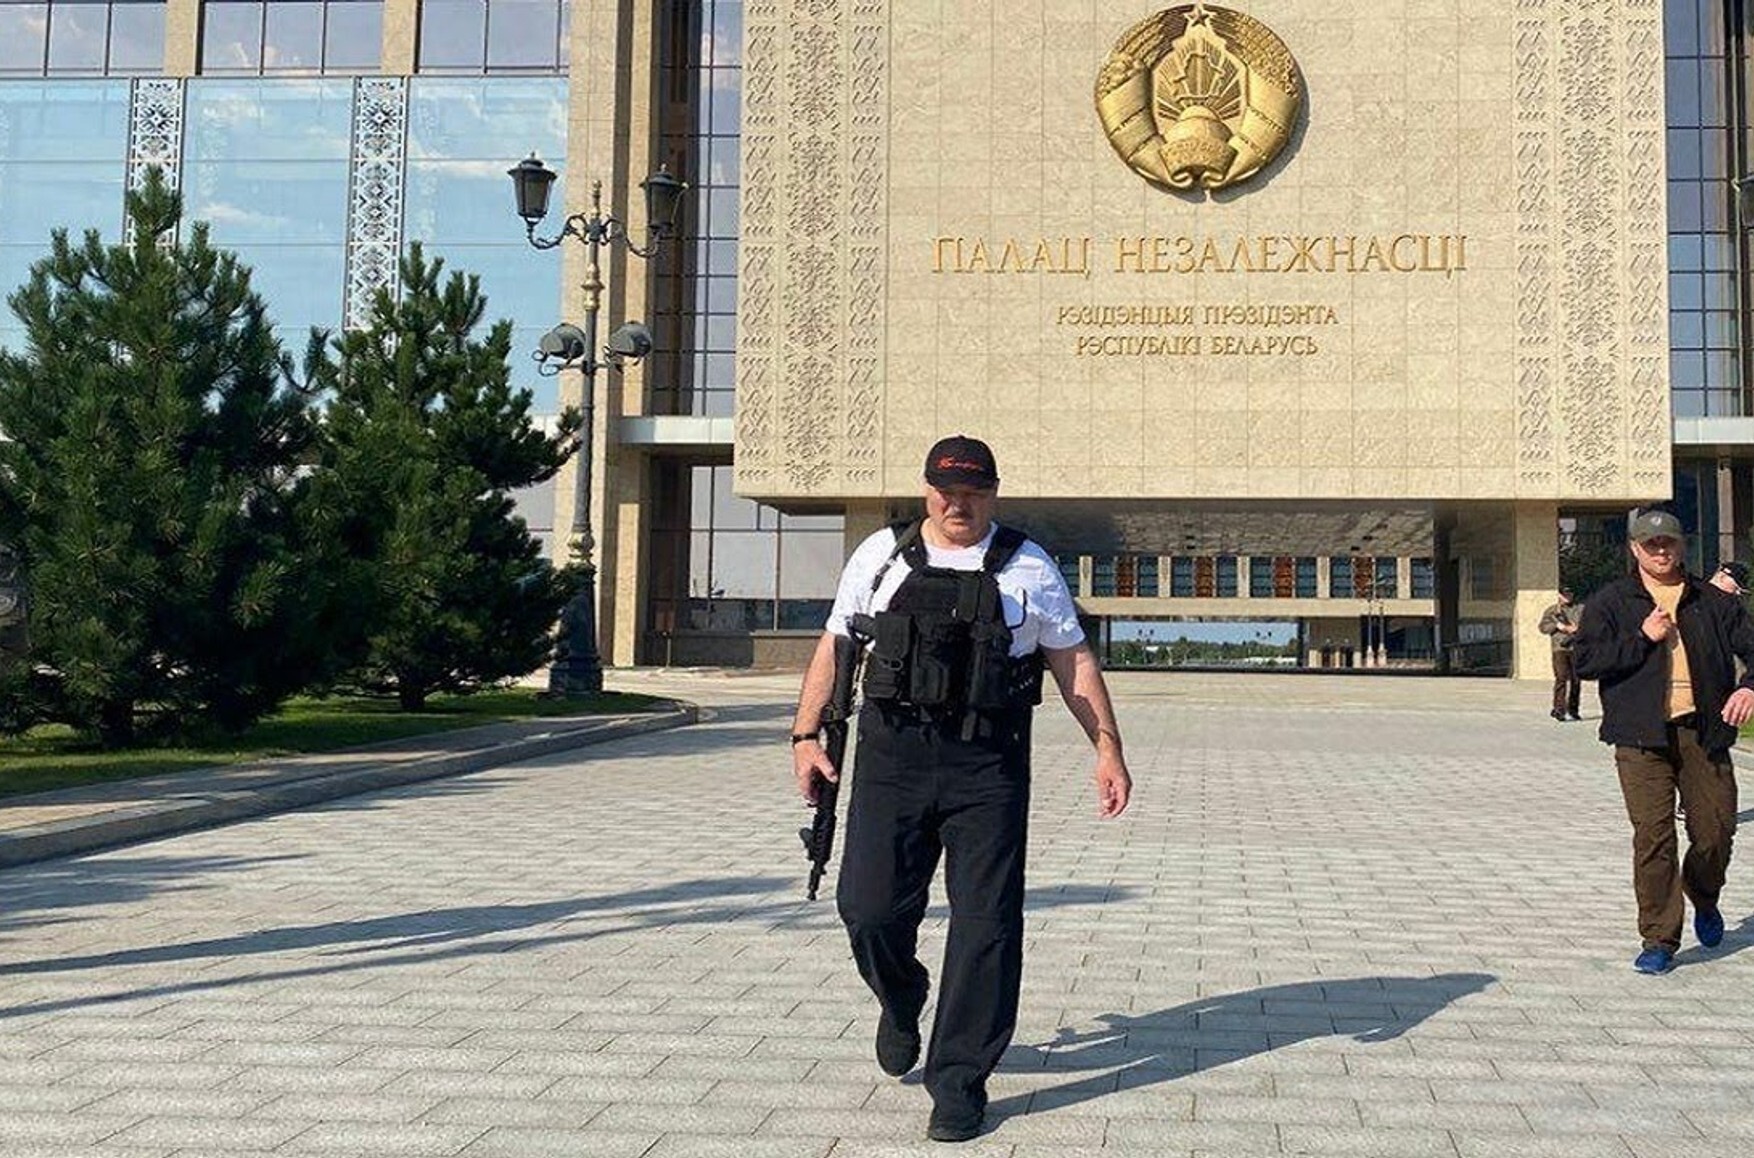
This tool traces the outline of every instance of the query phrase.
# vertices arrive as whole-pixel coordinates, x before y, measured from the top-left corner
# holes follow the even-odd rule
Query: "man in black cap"
[[[854,779],[837,898],[858,969],[880,1004],[875,1056],[884,1072],[900,1078],[919,1058],[929,974],[915,953],[931,880],[942,854],[950,921],[923,1081],[933,1101],[928,1138],[963,1142],[979,1133],[987,1100],[986,1083],[1015,1030],[1022,965],[1025,842],[1029,799],[1031,711],[1040,698],[1043,662],[1094,747],[1098,815],[1113,818],[1127,807],[1131,786],[1108,691],[1078,621],[1076,606],[1053,558],[1019,532],[993,523],[999,477],[991,451],[981,440],[960,435],[936,442],[925,460],[925,520],[880,530],[855,549],[843,572],[837,598],[803,684],[792,736],[795,774],[803,797],[813,804],[821,781],[839,777],[816,738],[833,681],[835,636],[868,637]]]
[[[1572,589],[1561,586],[1558,591],[1558,600],[1544,611],[1539,624],[1539,631],[1550,636],[1554,680],[1550,717],[1559,721],[1580,719],[1579,710],[1581,682],[1576,673],[1571,650],[1582,608],[1573,601]]]
[[[1754,663],[1754,627],[1743,604],[1684,572],[1684,532],[1673,512],[1655,509],[1638,512],[1628,526],[1636,573],[1607,584],[1590,599],[1572,648],[1579,676],[1599,680],[1603,714],[1600,739],[1615,746],[1616,765],[1633,834],[1634,882],[1643,947],[1633,964],[1640,973],[1666,973],[1679,946],[1687,899],[1695,906],[1694,933],[1709,948],[1721,942],[1725,924],[1718,903],[1731,855],[1737,812],[1737,787],[1729,753],[1741,727],[1754,713],[1754,674],[1737,679],[1734,662]],[[1675,819],[1676,795],[1684,807],[1689,846],[1684,860],[1679,858]]]

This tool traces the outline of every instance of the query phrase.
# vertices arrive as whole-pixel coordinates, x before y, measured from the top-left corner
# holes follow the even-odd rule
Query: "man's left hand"
[[[1740,688],[1729,697],[1721,713],[1722,719],[1733,726],[1740,727],[1754,717],[1754,690]]]
[[[1099,816],[1106,819],[1118,816],[1126,809],[1130,798],[1131,780],[1123,760],[1118,757],[1099,756],[1095,774],[1099,803]]]

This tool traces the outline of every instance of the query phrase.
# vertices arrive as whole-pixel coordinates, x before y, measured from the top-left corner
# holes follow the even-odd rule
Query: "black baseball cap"
[[[1746,590],[1749,584],[1750,569],[1748,564],[1740,561],[1729,561],[1721,564],[1718,569],[1730,577],[1739,588]]]
[[[1633,542],[1640,542],[1659,537],[1667,537],[1680,540],[1685,538],[1685,533],[1677,516],[1670,511],[1659,509],[1649,509],[1637,513],[1629,525],[1628,536]]]
[[[983,489],[995,488],[1000,482],[991,448],[980,439],[958,434],[940,440],[933,445],[926,458],[924,472],[925,480],[934,487],[968,487]]]

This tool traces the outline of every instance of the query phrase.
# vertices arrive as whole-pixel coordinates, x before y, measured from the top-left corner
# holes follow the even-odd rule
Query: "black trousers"
[[[917,932],[928,905],[928,888],[942,854],[950,913],[948,939],[938,985],[938,1006],[925,1061],[924,1082],[935,1103],[960,1108],[985,1102],[984,1082],[1009,1044],[1015,1026],[1022,970],[1024,874],[1029,796],[1029,717],[1026,711],[999,723],[989,736],[963,741],[958,720],[939,724],[868,705],[862,710],[837,898],[859,972],[892,1020],[907,1026],[919,1018],[928,992],[928,973],[917,957]]]
[[[1581,682],[1577,675],[1572,654],[1569,650],[1556,649],[1551,652],[1554,675],[1552,711],[1577,716],[1580,702]]]

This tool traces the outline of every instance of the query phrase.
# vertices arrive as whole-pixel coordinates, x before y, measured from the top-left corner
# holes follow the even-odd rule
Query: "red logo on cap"
[[[957,459],[952,456],[947,455],[939,458],[935,465],[937,469],[960,469],[980,472],[983,468],[979,463]]]

